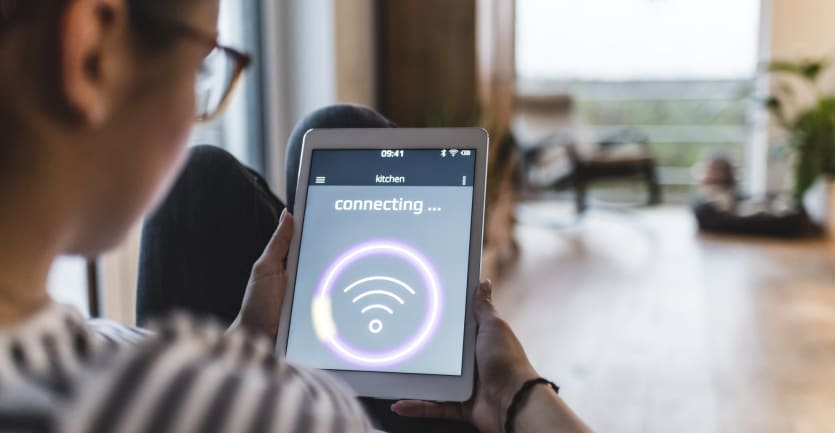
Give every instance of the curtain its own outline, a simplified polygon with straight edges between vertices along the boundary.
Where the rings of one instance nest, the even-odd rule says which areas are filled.
[[[479,103],[483,125],[490,131],[494,143],[501,141],[509,132],[514,110],[515,88],[515,0],[477,0],[476,8],[477,16],[477,79]]]

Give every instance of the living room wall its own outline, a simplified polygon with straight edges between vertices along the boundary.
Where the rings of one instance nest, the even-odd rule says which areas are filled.
[[[827,57],[835,59],[835,2],[818,0],[763,0],[764,4],[763,10],[768,14],[763,33],[767,38],[767,44],[764,48],[763,59],[796,60]],[[771,191],[791,190],[792,180],[792,162],[785,158],[768,160],[767,189]],[[778,129],[773,122],[768,121],[768,142],[773,144],[784,132]],[[835,68],[831,68],[823,79],[831,90],[835,81]],[[774,89],[787,79],[783,77],[770,80],[769,87]]]

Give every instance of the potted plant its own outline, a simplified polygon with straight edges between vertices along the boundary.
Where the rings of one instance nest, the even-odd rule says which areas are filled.
[[[814,221],[822,225],[835,213],[829,211],[832,207],[829,198],[834,189],[830,187],[835,170],[835,93],[824,90],[821,84],[821,77],[830,64],[827,59],[795,61],[776,61],[769,64],[769,72],[794,77],[794,80],[782,80],[775,86],[775,93],[766,100],[766,106],[778,123],[787,133],[786,141],[794,159],[794,190],[795,198],[803,202],[806,210]]]

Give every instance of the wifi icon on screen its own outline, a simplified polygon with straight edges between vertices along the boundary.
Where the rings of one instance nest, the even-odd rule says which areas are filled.
[[[344,289],[344,293],[352,292],[356,293],[351,302],[360,309],[361,314],[368,314],[377,312],[386,313],[390,316],[394,316],[397,308],[406,304],[405,293],[398,293],[388,290],[378,288],[379,286],[378,282],[388,282],[402,289],[397,292],[403,292],[403,290],[412,296],[416,294],[415,290],[402,281],[395,278],[384,276],[371,276],[353,282]],[[375,318],[369,321],[368,325],[369,333],[378,334],[383,331],[383,321],[378,318]]]

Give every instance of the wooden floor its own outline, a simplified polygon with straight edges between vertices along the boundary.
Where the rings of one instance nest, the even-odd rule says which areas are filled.
[[[581,223],[559,228],[541,226],[542,217],[517,229],[523,256],[497,284],[495,296],[499,309],[514,327],[539,372],[561,384],[563,396],[596,432],[731,433],[835,433],[835,246],[816,241],[782,242],[699,236],[685,208],[663,208],[623,212],[593,211]],[[547,205],[529,208],[526,215],[547,215]]]

